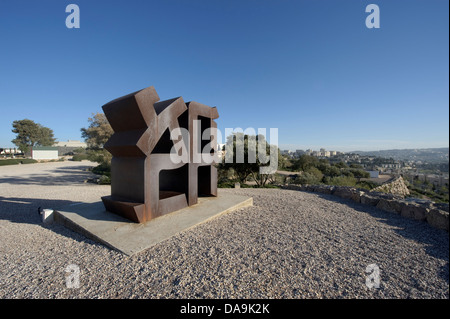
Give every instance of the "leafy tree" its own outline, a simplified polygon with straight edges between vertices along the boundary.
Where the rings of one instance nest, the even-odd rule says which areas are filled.
[[[87,153],[90,160],[102,164],[106,167],[110,166],[112,155],[108,151],[103,148],[104,145],[112,135],[113,131],[106,117],[103,113],[95,113],[92,117],[88,118],[89,126],[88,128],[81,128],[82,137],[83,137],[88,145],[88,149]]]
[[[299,174],[294,181],[295,184],[306,184],[313,185],[318,184],[321,182],[312,174],[307,172],[303,172],[300,176]]]
[[[324,175],[332,177],[336,177],[341,175],[341,170],[335,166],[334,166],[327,164],[320,164],[318,168]]]
[[[355,178],[368,178],[370,177],[370,173],[362,169],[358,168],[352,168],[354,169],[350,169]]]
[[[103,113],[97,113],[93,115],[93,117],[88,118],[89,126],[88,128],[81,128],[82,136],[88,145],[89,148],[96,149],[102,149],[103,146],[112,135],[113,131],[106,117]]]
[[[354,177],[353,171],[350,169],[343,168],[345,169],[341,169],[341,172],[343,176],[352,177]]]
[[[338,168],[348,168],[348,166],[342,161],[339,162],[335,164],[334,165]]]
[[[257,151],[260,146],[265,149],[265,153],[269,158],[269,154],[273,154],[277,151],[278,159],[277,165],[279,164],[280,158],[279,149],[274,149],[277,147],[269,144],[265,139],[263,135],[253,136],[245,135],[242,133],[236,133],[227,137],[227,144],[232,147],[233,150],[231,159],[231,154],[227,154],[219,166],[219,169],[226,170],[233,169],[240,183],[245,183],[246,180],[250,175],[259,187],[264,187],[269,180],[271,174],[260,174],[260,168],[267,165],[264,160],[260,157],[259,151]],[[253,149],[255,151],[253,155]]]
[[[292,165],[292,169],[296,171],[304,171],[308,169],[310,167],[316,167],[319,165],[319,161],[316,157],[308,155],[303,155],[298,158],[298,159],[294,161]]]
[[[253,179],[256,183],[258,187],[265,187],[267,182],[274,180],[274,173],[270,174],[260,173],[260,168],[269,164],[271,160],[276,160],[272,156],[276,151],[278,160],[276,169],[280,168],[283,165],[285,165],[283,160],[281,156],[281,153],[278,147],[274,145],[270,145],[265,139],[263,135],[257,135],[256,138],[256,146],[263,145],[265,148],[265,154],[267,158],[261,161],[259,152],[257,152],[256,157],[256,162],[257,166],[256,170],[252,171],[251,175]]]
[[[249,162],[248,154],[248,150],[249,136],[242,133],[237,133],[227,137],[227,144],[232,145],[233,149],[232,162],[226,161],[226,157],[223,158],[223,162],[219,166],[219,168],[227,170],[229,169],[233,169],[240,183],[244,183],[250,174],[258,168],[256,163]],[[243,161],[238,160],[238,151],[243,148]]]
[[[289,167],[290,161],[288,157],[281,154],[280,150],[278,148],[278,168],[281,169],[285,169]]]
[[[305,173],[309,173],[310,174],[319,182],[321,181],[324,175],[318,168],[314,167],[309,167],[306,171],[305,169]]]
[[[322,181],[324,175],[323,174],[318,168],[314,167],[309,167],[299,175],[298,175],[294,181],[294,183],[299,184],[320,184]]]
[[[52,146],[56,141],[53,131],[49,128],[45,127],[40,124],[28,119],[20,120],[13,121],[12,125],[13,127],[12,132],[17,134],[16,138],[11,141],[21,150],[25,153],[29,152],[32,147],[37,146]]]

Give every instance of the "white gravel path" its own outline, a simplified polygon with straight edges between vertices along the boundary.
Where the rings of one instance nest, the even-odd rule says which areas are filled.
[[[422,222],[414,221],[370,207],[326,195],[275,189],[229,189],[223,191],[253,196],[254,206],[224,215],[171,238],[148,250],[132,257],[124,256],[59,225],[42,225],[36,207],[56,208],[81,201],[93,201],[110,192],[109,186],[82,183],[91,174],[83,170],[95,164],[87,162],[59,162],[53,163],[0,167],[0,298],[433,298],[449,298],[449,238],[447,232],[435,229]],[[71,289],[66,286],[66,266],[76,264],[80,270],[80,287]],[[366,285],[366,266],[376,264],[380,271],[380,287],[369,289]]]

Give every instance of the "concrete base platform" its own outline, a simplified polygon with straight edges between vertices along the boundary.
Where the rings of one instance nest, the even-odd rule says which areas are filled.
[[[54,221],[118,251],[130,256],[149,248],[167,239],[180,232],[188,229],[213,218],[240,208],[254,205],[252,197],[219,193],[219,197],[198,197],[199,203],[197,204],[160,217],[143,224],[133,223],[122,217],[106,211],[101,201],[71,205],[53,212]]]

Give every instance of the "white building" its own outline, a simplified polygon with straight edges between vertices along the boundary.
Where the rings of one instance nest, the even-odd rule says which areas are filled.
[[[32,159],[39,160],[45,160],[58,159],[58,148],[56,147],[48,147],[34,146],[36,147],[32,147],[31,153]]]
[[[369,175],[370,173],[370,178],[379,178],[379,171],[368,171]]]
[[[216,150],[218,158],[221,159],[225,156],[225,152],[224,148],[226,145],[227,144],[222,144],[218,143],[217,146]]]
[[[0,148],[0,155],[13,155],[13,156],[17,154],[21,154],[23,152],[16,148]]]

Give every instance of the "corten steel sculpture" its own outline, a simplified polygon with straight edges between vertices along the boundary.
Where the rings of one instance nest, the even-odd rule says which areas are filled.
[[[153,86],[109,102],[102,107],[114,133],[103,147],[113,155],[111,163],[111,196],[101,197],[106,210],[122,216],[135,222],[142,223],[185,207],[196,204],[199,195],[217,196],[217,170],[212,163],[207,163],[198,153],[199,147],[205,152],[215,152],[215,147],[207,148],[217,142],[211,134],[209,141],[201,138],[207,128],[218,129],[214,119],[218,118],[218,109],[195,102],[184,103],[182,97],[161,101]],[[171,159],[170,152],[176,143],[184,143],[186,147],[178,153],[189,152],[189,160],[177,163]],[[178,136],[175,140],[171,140],[171,132],[177,128],[189,131],[189,137]]]

